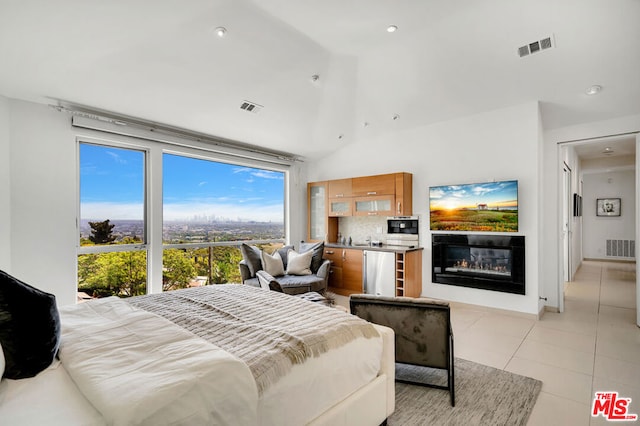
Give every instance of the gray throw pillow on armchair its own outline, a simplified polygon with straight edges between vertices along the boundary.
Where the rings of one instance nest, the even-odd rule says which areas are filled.
[[[255,277],[257,272],[260,270],[262,270],[261,251],[258,247],[252,246],[242,243],[240,247],[241,253],[246,264],[252,277]]]
[[[324,249],[324,242],[310,243],[304,243],[304,242],[300,244],[300,253],[303,253],[312,250],[313,254],[310,268],[313,274],[316,274],[321,265],[322,265]],[[285,267],[286,270],[286,264]]]

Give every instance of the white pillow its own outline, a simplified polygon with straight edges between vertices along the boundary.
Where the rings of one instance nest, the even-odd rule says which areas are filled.
[[[313,255],[313,250],[308,251],[303,253],[298,253],[293,250],[289,250],[288,255],[287,274],[294,275],[311,275],[312,273],[310,267]]]
[[[273,276],[281,276],[285,274],[283,263],[282,259],[277,250],[271,255],[263,251],[261,253],[262,266],[264,271]]]
[[[5,367],[5,359],[1,344],[0,345],[0,378],[1,380],[4,373]]]

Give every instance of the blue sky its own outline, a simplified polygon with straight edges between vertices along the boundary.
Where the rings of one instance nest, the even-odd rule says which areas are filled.
[[[221,163],[168,154],[163,154],[163,220],[192,220],[196,218],[267,221],[284,222],[284,173]],[[144,212],[143,204],[144,192],[144,153],[139,151],[87,144],[80,144],[81,218],[95,220],[142,219]]]
[[[472,184],[430,187],[430,204],[431,210],[440,209],[474,208],[481,203],[487,204],[490,208],[498,206],[503,207],[517,207],[518,184],[516,180],[510,181],[492,182]]]

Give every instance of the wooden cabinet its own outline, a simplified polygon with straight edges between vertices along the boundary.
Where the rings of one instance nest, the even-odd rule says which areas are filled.
[[[389,174],[333,180],[307,183],[308,209],[308,227],[307,240],[311,242],[319,241],[336,242],[338,231],[338,217],[361,216],[412,216],[412,174],[402,172]]]
[[[337,238],[338,227],[337,218],[330,218],[328,212],[328,202],[327,191],[328,183],[324,181],[322,182],[313,182],[307,184],[308,226],[308,231],[307,240],[311,242],[320,241],[335,241]]]
[[[395,212],[392,216],[412,216],[412,174],[408,173],[395,173]]]
[[[415,250],[413,251],[396,253],[396,296],[416,297],[420,297],[422,292],[422,250]]]
[[[352,196],[352,178],[344,179],[334,180],[328,181],[328,195],[329,199],[344,198],[348,198]]]
[[[363,289],[362,284],[362,276],[363,254],[362,250],[356,249],[332,248],[325,248],[324,254],[324,258],[331,261],[329,280],[329,284],[330,290],[345,296],[356,293],[362,293]]]
[[[352,197],[388,195],[395,195],[395,174],[386,174],[384,175],[379,175],[360,177],[352,178]]]
[[[353,216],[353,201],[351,197],[346,198],[336,198],[328,200],[329,204],[329,210],[328,215],[333,217],[346,216]]]
[[[358,249],[345,249],[343,257],[342,288],[350,294],[355,293],[363,293],[363,251]]]
[[[412,174],[403,172],[398,173],[352,178],[352,195],[354,198],[353,215],[375,215],[398,216],[408,216],[412,215]]]
[[[331,261],[329,276],[329,290],[338,294],[346,296],[363,293],[363,249],[332,248],[327,246],[324,251],[324,258]],[[422,250],[404,251],[395,252],[395,296],[420,297],[422,292]]]
[[[330,263],[328,286],[334,289],[342,289],[342,276],[343,266],[342,253],[343,249],[331,248],[325,248],[323,258],[330,260],[331,264]]]
[[[395,197],[392,195],[383,195],[379,196],[371,196],[354,198],[353,203],[353,216],[391,216],[395,215]]]

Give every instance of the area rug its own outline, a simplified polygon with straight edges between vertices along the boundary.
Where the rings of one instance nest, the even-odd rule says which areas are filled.
[[[485,425],[525,425],[534,406],[542,385],[540,381],[462,359],[455,358],[455,408],[450,405],[449,391],[408,384],[396,383],[396,411],[388,418],[388,425],[395,426],[422,425],[462,425],[466,426]],[[431,383],[446,385],[446,371],[403,365],[397,365],[396,376]]]

